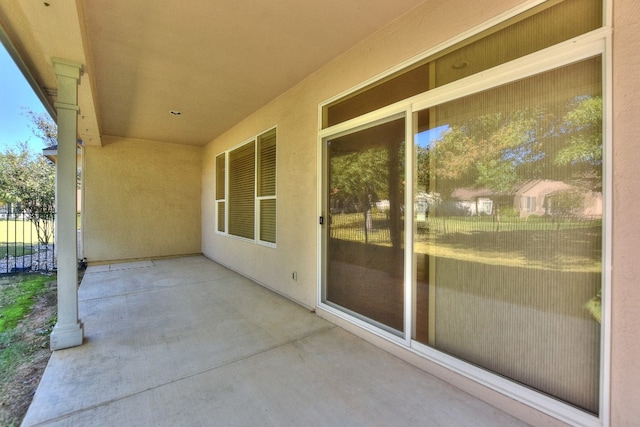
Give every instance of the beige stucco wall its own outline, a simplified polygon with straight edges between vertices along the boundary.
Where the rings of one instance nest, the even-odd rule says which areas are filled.
[[[466,0],[441,3],[427,2],[350,50],[206,146],[203,155],[202,240],[204,254],[307,306],[316,306],[317,262],[317,152],[318,104],[409,59],[473,26],[481,23],[522,2],[514,0],[486,0],[475,2],[477,9],[469,8]],[[217,235],[214,230],[214,157],[222,151],[239,144],[275,125],[278,127],[277,178],[277,250]],[[293,281],[290,274],[297,271],[298,281]]]
[[[201,147],[108,137],[103,137],[103,147],[86,146],[85,191],[84,255],[91,262],[100,262],[201,253],[200,242]]]
[[[307,306],[315,307],[317,288],[317,200],[318,196],[317,155],[318,104],[368,79],[521,3],[517,0],[487,0],[479,1],[454,0],[446,2],[428,2],[361,43],[206,146],[203,153],[202,198],[202,250],[204,254]],[[614,102],[613,199],[613,305],[611,415],[612,425],[634,425],[640,418],[640,407],[637,403],[640,395],[640,287],[638,283],[640,267],[635,255],[640,244],[640,200],[637,196],[637,184],[640,180],[640,151],[637,144],[637,119],[640,115],[640,106],[637,76],[640,65],[638,50],[640,43],[640,5],[634,0],[614,0],[615,41],[614,56]],[[267,248],[218,235],[214,231],[214,156],[275,125],[278,126],[278,220],[277,249]],[[507,398],[503,397],[369,334],[370,340],[534,424],[554,425],[556,422]],[[360,335],[368,334],[338,319],[332,319]],[[298,281],[291,280],[291,271],[298,271]]]
[[[640,181],[640,140],[638,133],[640,110],[640,86],[637,81],[640,76],[640,3],[636,0],[616,0],[614,4],[613,93],[613,200],[612,341],[612,382],[611,393],[612,426],[640,425],[640,263],[638,259],[640,244],[640,199],[637,195]]]

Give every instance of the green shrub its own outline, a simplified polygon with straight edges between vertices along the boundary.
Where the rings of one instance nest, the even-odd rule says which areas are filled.
[[[511,207],[501,207],[500,210],[500,216],[505,219],[512,218],[517,218],[519,217],[519,213],[515,208]]]

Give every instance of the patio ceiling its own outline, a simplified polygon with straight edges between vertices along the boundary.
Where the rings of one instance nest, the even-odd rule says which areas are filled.
[[[205,144],[368,36],[418,5],[424,0],[329,0],[318,2],[291,0],[262,1],[208,0],[150,2],[146,0],[115,0],[75,1],[0,2],[0,24],[14,51],[20,58],[47,102],[53,104],[56,84],[50,57],[58,57],[82,63],[85,68],[79,95],[80,112],[79,133],[87,145],[99,145],[104,135],[196,145]]]

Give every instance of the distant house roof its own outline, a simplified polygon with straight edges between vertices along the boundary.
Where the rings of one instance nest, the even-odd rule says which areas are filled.
[[[475,189],[473,188],[456,188],[451,194],[451,198],[463,201],[471,201],[477,198],[482,197],[486,197],[499,195],[501,194],[492,190],[484,188]]]
[[[547,179],[534,179],[526,182],[514,190],[514,195],[525,195],[529,193],[536,193],[541,195],[543,194],[545,195],[564,190],[572,187],[568,184],[562,181],[559,181]]]
[[[42,150],[42,154],[47,158],[56,164],[57,160],[57,154],[58,146],[57,144],[46,147]],[[77,155],[81,155],[80,147],[84,145],[82,139],[78,139],[77,142],[78,148]]]
[[[47,147],[42,150],[43,155],[54,163],[56,163],[57,159],[57,150],[58,146],[57,145],[53,145]]]

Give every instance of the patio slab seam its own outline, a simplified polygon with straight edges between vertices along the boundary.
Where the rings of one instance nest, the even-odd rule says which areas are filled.
[[[131,270],[145,268],[155,267],[156,265],[151,259],[146,261],[131,262],[125,263],[111,264],[93,265],[88,267],[88,269],[90,274],[99,273],[106,273],[118,271]]]
[[[131,295],[154,292],[175,288],[179,288],[189,286],[197,286],[215,281],[216,280],[203,280],[197,282],[181,283],[177,285],[173,285],[159,286],[154,288],[144,289],[140,289],[106,295],[100,296],[95,296],[87,298],[83,298],[80,294],[78,300],[80,302],[88,302]]]
[[[69,412],[32,425],[32,427],[43,426],[65,420],[79,414],[87,412],[136,396],[155,390],[208,373],[227,367],[266,353],[270,352],[289,345],[294,345],[298,342],[320,334],[325,333],[338,327],[337,325],[333,324],[314,331],[299,337],[287,340],[248,354],[227,361],[218,365],[170,380],[160,384],[115,398],[110,399],[103,402],[93,404],[84,408]]]

